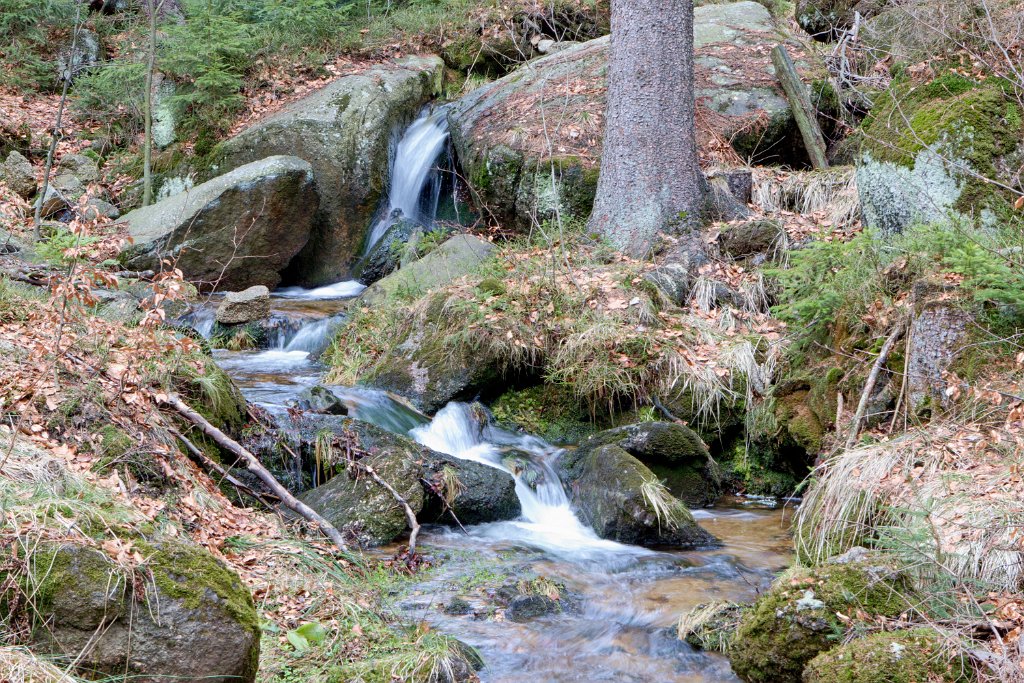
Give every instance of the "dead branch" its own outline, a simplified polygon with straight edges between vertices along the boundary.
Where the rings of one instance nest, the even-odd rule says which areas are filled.
[[[853,447],[859,434],[860,426],[870,397],[882,368],[887,360],[895,343],[904,332],[905,324],[900,322],[894,329],[886,340],[874,364],[866,382],[853,418],[845,448],[849,449]]]
[[[272,503],[263,495],[255,491],[232,475],[229,471],[208,456],[177,429],[169,428],[169,432],[181,441],[196,462],[201,466],[212,471],[233,486],[240,494],[244,493],[269,508],[273,508]]]
[[[387,490],[404,509],[411,531],[409,542],[409,552],[410,558],[415,555],[416,549],[416,542],[420,528],[419,524],[414,511],[403,496],[390,484],[376,473],[372,466],[350,459],[349,464],[370,476],[374,481]]]
[[[229,437],[182,401],[177,395],[156,395],[159,402],[172,408],[199,428],[217,444],[242,459],[248,469],[258,476],[281,501],[284,505],[315,525],[340,549],[344,551],[348,550],[340,532],[328,521],[311,508],[293,496],[259,461],[253,454]]]

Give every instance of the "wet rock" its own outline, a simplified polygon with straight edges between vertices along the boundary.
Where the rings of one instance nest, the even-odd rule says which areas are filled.
[[[510,621],[518,623],[525,623],[546,615],[560,612],[561,608],[558,602],[546,596],[534,595],[523,595],[513,599],[508,606],[504,616]]]
[[[402,262],[408,244],[415,233],[423,229],[414,222],[403,218],[401,209],[395,209],[391,216],[392,223],[378,241],[370,250],[365,257],[356,264],[353,271],[355,276],[362,282],[366,284],[371,284],[385,277],[397,269]]]
[[[216,322],[227,325],[250,323],[268,318],[270,314],[270,296],[268,288],[263,285],[255,285],[239,292],[228,292],[218,307],[216,313]]]
[[[527,230],[533,222],[571,217],[586,220],[594,200],[600,157],[592,142],[602,140],[604,118],[591,112],[605,112],[605,86],[610,40],[605,36],[549,54],[459,99],[449,112],[453,143],[467,178],[480,198],[503,224]],[[778,149],[802,149],[795,130],[789,106],[774,75],[768,52],[778,41],[778,30],[767,10],[754,1],[698,6],[694,21],[697,101],[722,137],[732,140],[742,157],[778,154]],[[564,111],[568,120],[581,121],[560,135],[555,153],[546,152],[543,111]],[[703,132],[697,144],[706,155],[711,149],[712,137]],[[567,96],[564,88],[554,84],[573,82],[585,85]],[[513,123],[522,133],[510,141],[507,132]],[[762,127],[748,125],[756,117],[766,122]],[[524,111],[522,101],[537,102]],[[807,62],[797,66],[809,72]]]
[[[34,168],[29,160],[17,151],[12,151],[8,156],[2,167],[2,177],[7,186],[19,196],[26,199],[30,198],[37,192],[36,177]]]
[[[369,68],[358,74],[341,77],[315,93],[289,104],[284,110],[264,119],[221,144],[211,153],[212,165],[208,175],[222,173],[273,154],[298,154],[311,163],[320,200],[311,239],[295,260],[288,279],[307,287],[343,280],[362,243],[381,198],[387,191],[389,168],[389,148],[394,131],[412,118],[419,107],[440,90],[442,63],[438,57],[409,57]]]
[[[865,621],[879,616],[893,619],[909,607],[907,600],[913,593],[905,577],[883,564],[849,563],[815,568],[796,568],[783,575],[742,617],[728,652],[733,669],[741,678],[751,683],[799,683],[805,667],[813,658],[835,646],[837,635],[845,633],[854,626],[849,617],[863,613]],[[838,618],[837,613],[847,616],[845,621]]]
[[[255,285],[276,286],[281,280],[280,274],[307,241],[318,202],[311,164],[295,157],[273,156],[240,167],[183,193],[129,213],[123,218],[135,243],[120,256],[127,267],[137,270],[159,269],[161,258],[173,258],[188,279],[206,289],[218,283],[222,289],[243,289]]]
[[[713,504],[722,493],[723,475],[700,436],[686,426],[665,422],[644,422],[603,431],[592,436],[579,446],[579,450],[585,451],[609,444],[613,444],[636,458],[650,469],[659,479],[664,480],[670,492],[692,507],[703,507]]]
[[[891,632],[880,632],[853,639],[815,657],[803,670],[802,683],[835,683],[858,682],[915,683],[925,681],[953,683],[957,681],[973,680],[970,663],[960,658],[949,646],[948,636],[932,628],[918,628]]]
[[[134,546],[147,559],[145,567],[152,580],[145,581],[146,599],[138,599],[134,585],[123,577],[104,554],[84,546],[68,544],[40,548],[33,557],[34,608],[39,618],[33,633],[36,651],[72,657],[81,671],[129,677],[137,681],[200,680],[222,683],[230,681],[253,682],[257,671],[260,640],[259,622],[251,595],[235,573],[202,548],[171,539],[149,544],[136,539]]]
[[[471,272],[493,252],[494,245],[473,235],[461,234],[450,238],[433,251],[370,286],[359,296],[359,301],[366,305],[373,305],[400,292],[426,292],[444,285]]]
[[[584,521],[590,525],[600,537],[634,545],[694,547],[715,544],[714,537],[698,525],[683,503],[659,485],[657,476],[642,463],[617,445],[610,443],[598,447],[564,452],[556,465],[556,470]]]
[[[60,161],[60,167],[61,173],[68,173],[76,178],[80,181],[85,184],[96,182],[100,179],[100,170],[96,161],[88,156],[83,154],[70,154],[62,157]]]
[[[303,390],[300,394],[298,400],[298,407],[303,410],[332,415],[348,415],[348,407],[329,389],[321,384]]]
[[[469,614],[472,612],[472,606],[463,598],[456,596],[451,598],[447,604],[443,607],[442,611],[446,614],[454,616],[461,616]]]
[[[455,524],[447,510],[453,510],[464,524],[513,519],[521,513],[512,478],[507,473],[476,462],[462,460],[433,451],[412,440],[363,421],[327,415],[306,414],[292,421],[288,430],[300,440],[300,452],[312,462],[317,439],[326,432],[342,438],[361,460],[372,467],[405,498],[421,522],[436,521],[447,524]],[[304,493],[300,498],[360,544],[369,546],[385,544],[397,539],[407,531],[407,521],[404,510],[389,492],[366,475],[343,471],[343,453],[339,453],[337,462],[325,463],[328,469],[336,469],[339,473],[324,484]]]

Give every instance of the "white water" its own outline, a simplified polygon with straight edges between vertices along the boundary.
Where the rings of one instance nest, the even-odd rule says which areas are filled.
[[[274,295],[283,298],[306,300],[320,300],[346,298],[358,296],[367,286],[355,280],[348,280],[316,288],[308,289],[297,287],[288,287],[275,290]]]
[[[434,450],[467,460],[475,461],[510,473],[515,478],[516,490],[522,509],[522,520],[473,526],[471,532],[492,538],[521,543],[573,561],[609,560],[613,557],[630,558],[653,554],[649,550],[602,539],[576,516],[559,480],[550,463],[561,454],[560,450],[533,436],[513,434],[476,419],[468,405],[452,402],[438,412],[430,423],[411,430],[410,435],[418,442]],[[530,455],[533,466],[541,472],[535,488],[526,483],[521,475],[505,466],[502,461],[502,446]]]
[[[449,134],[444,107],[427,109],[409,126],[398,143],[391,172],[391,180],[387,207],[372,229],[366,247],[367,253],[392,224],[392,215],[397,208],[404,218],[423,224],[431,223],[436,212],[440,187],[438,182],[433,183],[432,193],[423,207],[420,201],[424,189],[432,175],[437,160],[444,148]]]

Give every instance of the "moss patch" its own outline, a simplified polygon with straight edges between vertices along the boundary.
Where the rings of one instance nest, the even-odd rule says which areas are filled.
[[[934,630],[924,628],[902,631],[877,633],[856,639],[817,656],[808,664],[803,674],[803,683],[919,683],[924,681],[951,682],[972,680],[969,663],[951,653]]]
[[[782,681],[800,681],[804,666],[820,653],[833,648],[857,621],[870,619],[875,616],[896,617],[908,608],[906,596],[913,594],[908,583],[901,575],[887,568],[851,563],[830,565],[813,569],[798,567],[781,576],[742,619],[729,652],[733,669],[745,680],[755,683],[778,683]],[[842,621],[836,614],[844,614]]]

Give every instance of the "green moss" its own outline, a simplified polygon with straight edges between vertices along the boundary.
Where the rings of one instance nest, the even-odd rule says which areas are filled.
[[[906,81],[897,81],[877,103],[862,125],[862,149],[877,161],[888,161],[912,168],[918,152],[927,147],[937,148],[939,154],[953,162],[966,164],[974,173],[954,171],[963,184],[963,188],[954,208],[965,215],[986,208],[1006,216],[1008,206],[1002,190],[983,179],[1000,179],[999,160],[1017,149],[1024,134],[1020,104],[1008,93],[1004,80],[992,78],[979,82],[948,72],[926,85],[914,88]]]
[[[163,595],[180,600],[188,609],[198,609],[204,606],[223,610],[243,627],[254,633],[259,633],[259,621],[252,597],[237,575],[205,549],[173,540],[154,542],[136,540],[135,545],[147,560],[147,566],[152,572],[154,582]]]
[[[951,682],[971,680],[970,664],[949,651],[942,638],[935,630],[926,627],[902,631],[876,633],[856,639],[815,657],[806,667],[803,674],[803,683],[890,683]]]
[[[541,437],[554,443],[567,444],[578,443],[599,428],[590,420],[587,412],[580,404],[570,388],[562,385],[543,384],[524,389],[508,391],[500,396],[492,407],[495,418],[501,423]]]
[[[906,597],[912,593],[903,577],[885,568],[851,563],[833,565],[812,569],[797,567],[782,575],[742,618],[729,653],[733,668],[740,677],[751,683],[775,683],[779,681],[799,681],[805,665],[819,654],[834,647],[859,620],[868,621],[877,616],[895,618],[908,608]]]
[[[33,596],[33,618],[43,618],[52,613],[59,598],[64,598],[63,602],[68,603],[67,598],[81,592],[82,599],[76,610],[97,610],[113,619],[123,612],[127,582],[117,565],[101,553],[83,546],[67,545],[63,546],[42,546],[31,555],[27,592]],[[93,587],[109,587],[101,605],[89,599]]]

